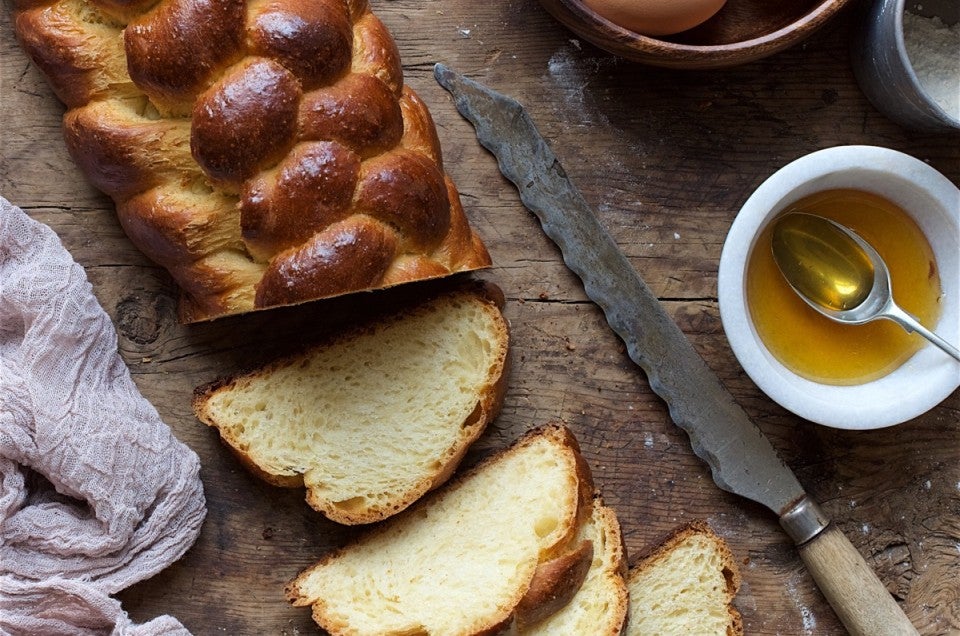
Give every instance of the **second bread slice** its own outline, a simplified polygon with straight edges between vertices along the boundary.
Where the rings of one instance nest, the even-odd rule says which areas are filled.
[[[556,424],[531,430],[509,448],[489,458],[451,484],[342,549],[328,555],[288,584],[288,598],[298,606],[312,605],[314,621],[335,635],[426,635],[469,636],[499,633],[544,617],[562,608],[577,592],[591,564],[594,546],[577,534],[589,517],[593,488],[589,470],[570,431]]]
[[[502,406],[507,374],[508,328],[499,306],[503,301],[498,289],[490,286],[465,289],[432,298],[419,306],[361,330],[352,331],[331,342],[249,373],[197,388],[193,406],[199,420],[219,429],[220,435],[245,465],[269,482],[281,486],[306,486],[308,504],[336,522],[351,524],[379,521],[403,509],[451,476],[461,458]]]
[[[518,632],[522,636],[621,636],[627,618],[629,603],[627,586],[625,579],[627,571],[626,552],[623,542],[619,522],[613,509],[605,505],[600,494],[595,493],[590,515],[580,527],[578,540],[591,542],[593,548],[592,561],[583,583],[573,598],[560,609],[546,618],[529,625],[520,625]]]

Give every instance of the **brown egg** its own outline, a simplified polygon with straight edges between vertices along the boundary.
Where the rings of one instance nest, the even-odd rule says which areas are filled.
[[[653,36],[674,34],[694,27],[704,22],[717,13],[724,4],[726,0],[584,0],[585,4],[598,14],[617,25],[643,35]]]

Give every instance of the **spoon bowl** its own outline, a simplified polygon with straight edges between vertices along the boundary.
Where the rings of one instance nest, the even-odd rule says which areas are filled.
[[[841,316],[846,315],[849,310],[860,307],[869,298],[878,274],[870,257],[864,250],[852,249],[851,238],[842,228],[818,216],[802,213],[789,213],[777,220],[772,238],[772,248],[775,261],[786,279],[802,299],[819,311],[829,311]]]
[[[960,362],[960,351],[921,324],[917,319],[897,306],[893,298],[889,271],[882,256],[866,241],[852,230],[827,218],[807,213],[791,212],[777,220],[774,228],[772,245],[774,260],[790,287],[812,308],[835,321],[855,325],[883,318],[896,322],[907,331],[917,333]]]

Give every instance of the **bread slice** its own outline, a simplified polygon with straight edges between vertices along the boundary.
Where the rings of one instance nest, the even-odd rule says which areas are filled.
[[[403,509],[450,477],[463,455],[501,408],[508,371],[508,325],[500,310],[504,298],[497,287],[475,285],[436,296],[412,308],[361,329],[350,331],[327,343],[243,375],[217,381],[196,389],[193,404],[198,419],[218,429],[221,437],[248,468],[272,484],[290,487],[306,486],[308,504],[333,520],[347,525],[379,521]]]
[[[497,633],[529,620],[517,615],[526,611],[553,612],[565,605],[580,586],[594,555],[591,542],[579,540],[578,532],[590,513],[593,488],[590,474],[572,434],[564,426],[548,425],[532,430],[515,443],[424,500],[298,575],[287,587],[288,598],[297,606],[312,605],[314,621],[334,635],[434,635],[456,636]]]
[[[580,529],[578,540],[591,542],[593,549],[593,559],[584,581],[574,597],[560,610],[544,619],[529,625],[519,625],[519,633],[523,636],[616,636],[621,634],[627,618],[629,601],[626,582],[627,564],[619,522],[613,509],[605,505],[598,492],[594,497],[590,516]]]
[[[680,528],[635,565],[629,572],[630,614],[626,636],[686,636],[692,634],[700,636],[731,636],[743,634],[742,618],[731,602],[740,586],[739,570],[726,543],[703,522],[697,521]]]

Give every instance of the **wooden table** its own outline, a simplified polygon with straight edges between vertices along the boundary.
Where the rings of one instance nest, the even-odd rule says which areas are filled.
[[[466,459],[469,465],[536,424],[562,419],[575,431],[607,500],[619,513],[628,549],[635,555],[682,521],[704,518],[727,540],[742,563],[743,585],[736,601],[749,634],[834,634],[844,632],[769,511],[719,490],[621,345],[485,151],[431,75],[438,60],[522,101],[604,223],[705,359],[876,571],[923,634],[946,634],[960,631],[960,392],[923,416],[890,430],[842,432],[804,422],[770,401],[745,375],[727,345],[717,310],[716,275],[722,243],[736,212],[755,187],[779,167],[810,151],[841,144],[872,144],[898,149],[927,161],[955,183],[960,182],[960,145],[957,138],[909,133],[882,117],[862,96],[851,73],[846,44],[853,19],[846,15],[800,46],[757,63],[726,71],[678,72],[644,67],[615,58],[581,41],[529,1],[374,0],[375,9],[397,38],[408,82],[430,104],[444,148],[446,166],[459,186],[467,212],[491,251],[496,266],[483,275],[503,287],[513,331],[514,368],[504,410]],[[59,130],[62,108],[12,39],[8,4],[0,20],[2,135],[0,142],[0,193],[55,229],[91,279],[94,291],[118,328],[120,349],[141,390],[175,432],[201,456],[209,513],[200,539],[180,562],[119,596],[137,621],[172,612],[197,634],[315,634],[309,611],[286,605],[282,585],[325,551],[346,541],[355,531],[329,523],[303,503],[302,492],[271,488],[247,474],[190,411],[192,387],[315,339],[369,310],[351,298],[186,327],[175,322],[176,290],[168,275],[134,249],[117,226],[110,201],[87,184],[69,160]]]

